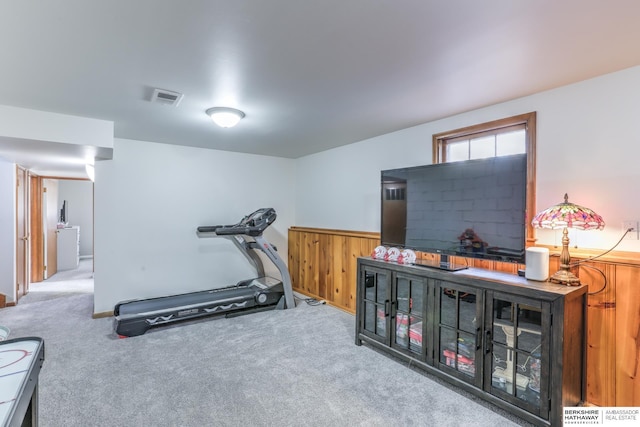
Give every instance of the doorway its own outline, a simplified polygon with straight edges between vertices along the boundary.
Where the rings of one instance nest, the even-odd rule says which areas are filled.
[[[58,181],[53,179],[44,179],[43,182],[43,226],[44,232],[43,236],[44,242],[43,246],[44,252],[43,258],[45,261],[43,275],[45,280],[55,275],[58,269],[58,225],[59,221],[58,196]]]
[[[30,204],[31,248],[30,253],[31,283],[47,283],[60,282],[56,276],[72,276],[76,269],[80,268],[80,260],[84,260],[82,270],[87,268],[87,259],[90,263],[91,275],[93,271],[93,182],[88,180],[58,177],[40,177],[32,174],[30,182]],[[75,238],[70,245],[68,237],[71,231]]]

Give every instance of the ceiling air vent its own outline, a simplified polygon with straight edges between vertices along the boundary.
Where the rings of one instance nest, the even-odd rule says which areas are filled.
[[[151,97],[151,102],[162,104],[164,105],[177,106],[185,95],[177,92],[161,89],[155,88]]]

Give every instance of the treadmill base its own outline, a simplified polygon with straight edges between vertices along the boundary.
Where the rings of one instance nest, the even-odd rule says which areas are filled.
[[[144,334],[148,329],[164,324],[210,316],[223,315],[230,317],[261,311],[272,310],[279,306],[283,306],[284,290],[281,282],[269,277],[263,277],[242,282],[232,287],[149,299],[129,301],[118,303],[114,309],[115,319],[114,330],[119,337],[130,337]]]

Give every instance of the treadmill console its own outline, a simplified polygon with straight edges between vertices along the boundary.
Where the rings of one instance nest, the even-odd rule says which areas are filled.
[[[275,221],[276,217],[276,211],[272,208],[264,208],[258,210],[251,214],[243,218],[240,224],[253,228],[259,229],[262,233],[269,225]]]

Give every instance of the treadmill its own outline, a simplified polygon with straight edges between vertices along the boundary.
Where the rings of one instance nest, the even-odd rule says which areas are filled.
[[[130,337],[144,334],[149,328],[164,324],[207,316],[222,315],[229,317],[259,311],[278,309],[295,308],[295,302],[288,268],[278,254],[276,247],[265,240],[263,233],[275,220],[277,216],[274,208],[262,208],[246,216],[237,224],[229,225],[201,226],[197,227],[197,237],[220,237],[230,239],[255,267],[260,277],[241,281],[234,286],[162,297],[132,300],[120,302],[114,307],[115,323],[114,327],[116,334],[122,337]],[[266,276],[262,260],[257,251],[261,251],[277,268],[281,276],[281,280]]]

